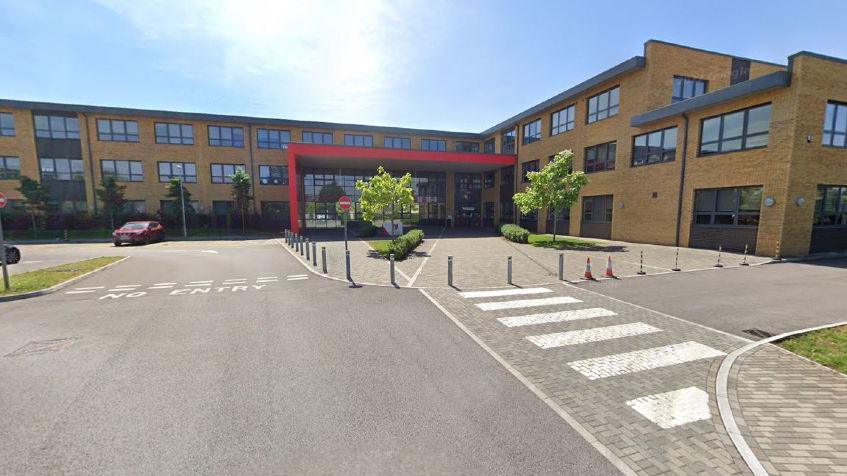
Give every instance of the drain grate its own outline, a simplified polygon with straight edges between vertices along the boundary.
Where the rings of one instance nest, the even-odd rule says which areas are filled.
[[[40,341],[34,341],[30,342],[10,353],[5,355],[5,357],[13,357],[18,356],[62,351],[74,343],[78,339],[70,338],[59,338],[61,339],[56,339]]]
[[[776,334],[770,332],[755,328],[751,329],[748,329],[741,331],[754,336],[762,339],[772,337]]]

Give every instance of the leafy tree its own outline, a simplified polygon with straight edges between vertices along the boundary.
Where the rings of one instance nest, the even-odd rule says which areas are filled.
[[[119,184],[114,177],[107,176],[102,178],[101,183],[101,188],[97,189],[96,193],[98,197],[103,203],[104,209],[109,215],[112,230],[115,228],[114,215],[123,212],[126,203],[125,194],[126,187]]]
[[[26,176],[20,176],[20,186],[16,190],[23,195],[27,212],[30,216],[32,220],[33,231],[34,235],[37,234],[37,216],[42,215],[45,211],[50,198],[49,188],[45,185],[37,181]]]
[[[516,193],[513,197],[514,202],[520,209],[522,213],[527,213],[544,208],[550,209],[554,211],[553,234],[553,243],[556,239],[556,218],[563,210],[571,207],[578,199],[581,188],[588,183],[588,179],[583,172],[572,172],[573,153],[569,150],[564,150],[555,155],[554,159],[539,171],[527,173],[527,177],[530,183],[525,192]]]
[[[249,175],[245,171],[238,169],[231,175],[232,183],[232,196],[234,200],[236,208],[241,216],[242,226],[242,233],[246,233],[246,217],[250,202],[253,198],[251,195],[251,180]]]
[[[410,205],[414,202],[413,191],[411,187],[412,177],[409,172],[398,178],[393,177],[380,166],[375,176],[366,181],[358,180],[355,185],[356,189],[360,192],[359,206],[366,221],[373,221],[377,215],[384,215],[387,209],[392,222],[392,231],[397,210]]]

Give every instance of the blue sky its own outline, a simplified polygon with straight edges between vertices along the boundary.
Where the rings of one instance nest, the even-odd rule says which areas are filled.
[[[627,2],[577,1],[537,2],[408,0],[276,1],[225,0],[125,1],[74,1],[0,0],[0,97],[33,100],[455,130],[478,132],[642,51],[644,41],[653,38],[780,63],[800,49],[847,58],[847,1],[785,1]]]

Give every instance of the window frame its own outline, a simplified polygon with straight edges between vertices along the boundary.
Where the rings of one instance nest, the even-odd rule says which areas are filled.
[[[245,164],[225,163],[210,163],[210,179],[212,184],[232,184],[232,180],[231,176],[238,170],[243,170],[246,174],[247,169]],[[222,174],[218,175],[215,174],[215,168],[216,166],[220,168]],[[232,173],[227,174],[225,170],[226,167],[232,167]]]
[[[397,149],[407,150],[411,150],[411,137],[393,136],[384,136],[383,144],[384,148]],[[401,146],[395,146],[398,142]]]
[[[536,159],[528,161],[521,163],[521,183],[529,183],[528,173],[540,171],[541,166],[540,159]]]
[[[301,142],[306,143],[316,144],[323,145],[332,145],[334,142],[334,136],[333,132],[326,132],[314,131],[302,130],[301,133]],[[314,139],[315,136],[321,136],[321,142],[315,142]],[[307,133],[311,139],[306,141]],[[327,135],[329,138],[329,142],[326,142]]]
[[[639,167],[664,163],[672,162],[676,160],[677,144],[679,140],[678,130],[678,126],[674,125],[669,127],[636,135],[632,137],[632,142],[631,159],[630,163],[631,167]],[[661,149],[659,153],[661,160],[653,162],[648,161],[650,156],[649,136],[656,133],[661,133],[660,137]],[[671,149],[664,149],[665,137],[665,133],[674,129],[676,137],[673,144],[673,156],[669,159],[665,159],[665,157]],[[636,159],[638,155],[636,152],[636,142],[639,137],[644,137],[647,141],[645,145],[646,151],[644,155],[644,161],[641,163],[636,163]]]
[[[772,102],[764,103],[719,114],[707,117],[700,120],[700,126],[697,152],[699,157],[712,156],[745,151],[767,148],[770,142],[770,131],[772,111]],[[770,108],[768,115],[768,127],[766,133],[759,132],[748,136],[749,118],[749,111],[756,109],[761,108],[766,106]],[[708,144],[717,143],[719,151],[703,153],[703,137],[704,125],[708,120],[720,118],[717,140],[708,142]],[[730,138],[724,138],[724,118],[743,111],[741,135]],[[726,151],[720,150],[723,142],[737,139],[741,140],[741,148]],[[768,143],[764,145],[748,147],[746,145],[749,138],[763,136],[768,136]]]
[[[542,137],[541,128],[542,130],[541,117],[534,120],[524,124],[522,127],[522,145],[527,145],[536,142],[540,141]]]
[[[516,150],[517,136],[517,127],[507,130],[503,130],[500,132],[501,144],[501,154],[515,154]],[[512,140],[509,141],[505,140],[508,138]]]
[[[244,148],[244,131],[243,127],[237,126],[207,125],[207,139],[209,147],[217,147],[240,148]],[[217,130],[217,138],[212,139],[212,130]],[[229,139],[224,139],[224,131],[229,131]],[[240,135],[240,139],[236,139],[236,130]],[[213,143],[213,141],[217,141],[217,143]]]
[[[168,161],[157,161],[157,172],[160,183],[168,183],[171,178],[183,177],[181,179],[182,183],[197,183],[198,179],[196,162]],[[169,170],[168,179],[163,180],[161,172],[161,164],[168,164]],[[181,164],[183,173],[182,175],[175,175],[173,172],[173,164]],[[195,174],[193,175],[186,175],[184,172],[187,164],[193,165]],[[193,177],[193,180],[186,179],[186,177]]]
[[[16,137],[16,131],[15,116],[13,112],[0,111],[0,137]],[[4,117],[10,119],[11,126],[4,126]]]
[[[357,134],[351,134],[347,133],[349,134],[344,134],[344,146],[361,147],[374,147],[374,142],[373,135]],[[355,143],[361,139],[361,144]]]
[[[762,185],[743,185],[745,186],[726,187],[695,189],[694,192],[692,225],[699,227],[736,227],[751,228],[758,227],[761,222],[762,207],[764,199],[764,189]],[[742,209],[742,189],[759,189],[759,193],[761,198],[758,210],[754,213],[750,210]],[[705,192],[715,192],[714,205],[713,210],[698,210],[698,193],[703,193]],[[720,210],[720,191],[734,190],[734,198],[735,204],[733,210]],[[739,219],[743,216],[756,216],[756,224],[739,224]],[[731,216],[733,223],[717,223],[717,216]],[[710,218],[709,223],[698,223],[698,216],[707,214]]]
[[[33,114],[33,118],[34,130],[36,139],[71,140],[80,140],[79,118],[75,116],[67,116],[43,114]],[[63,124],[62,134],[53,134],[59,130],[53,127],[54,120],[61,120]],[[47,118],[48,129],[38,128],[38,118]],[[75,130],[69,127],[70,123],[75,126]],[[48,135],[42,135],[45,131]]]
[[[586,124],[593,124],[616,116],[620,114],[621,95],[620,90],[620,84],[617,85],[590,96],[586,100]],[[600,97],[605,94],[609,94],[609,102],[607,103],[607,107],[602,110],[599,107]],[[592,122],[591,118],[592,114],[590,105],[592,99],[597,98],[598,108],[593,114],[595,118]],[[618,91],[618,101],[616,106],[612,106],[611,99],[611,92],[617,89]],[[605,112],[606,116],[602,118],[598,118],[601,112]],[[613,115],[609,113],[613,107],[617,108]]]
[[[447,141],[444,139],[438,139],[422,138],[421,141],[420,150],[430,151],[445,152],[447,151]],[[431,144],[437,144],[437,148],[432,148]],[[425,148],[424,144],[430,144],[430,146],[426,147]]]
[[[817,186],[817,194],[814,206],[813,227],[829,229],[838,228],[847,228],[847,200],[844,199],[847,197],[847,185],[823,184]],[[835,223],[827,224],[818,223],[823,216],[823,212],[826,205],[828,193],[830,189],[839,189],[835,201],[836,206],[834,211]],[[823,197],[820,196],[822,190],[824,193]],[[838,223],[840,217],[841,223]]]
[[[583,165],[583,172],[587,174],[591,173],[595,173],[615,170],[616,166],[617,141],[616,140],[589,146],[584,148]],[[594,170],[589,170],[589,164],[588,157],[590,149],[598,149],[603,146],[605,146],[606,152],[606,156],[603,162],[605,167],[601,169],[596,169],[596,165],[594,166]],[[612,168],[608,167],[609,161],[609,146],[613,144],[615,150],[612,156]],[[598,163],[599,154],[595,154],[594,164]]]
[[[259,184],[262,185],[275,186],[279,186],[288,185],[289,183],[288,167],[284,165],[266,164],[260,164],[259,167]],[[284,170],[284,174],[282,176],[279,180],[279,183],[271,182],[273,176],[269,171],[274,167],[278,167]],[[262,174],[264,168],[268,173],[266,176]]]
[[[680,75],[674,75],[672,81],[671,104],[696,97],[705,94],[709,93],[709,81],[705,79],[701,79],[697,78]],[[690,97],[685,97],[685,81],[693,81],[695,94]],[[676,96],[676,80],[682,80],[682,96]],[[703,84],[703,92],[699,94],[696,94],[696,86],[699,82]]]
[[[138,122],[134,120],[123,119],[97,118],[95,122],[98,141],[136,143],[140,142],[140,132]],[[115,133],[114,123],[123,123],[124,133]],[[107,133],[101,132],[101,123],[108,124],[109,128]],[[128,133],[128,124],[134,124],[135,132],[134,134]],[[124,136],[126,139],[116,139],[115,136]]]
[[[19,156],[0,156],[0,180],[16,180],[20,179],[21,175],[21,162]],[[16,174],[13,174],[8,171],[12,170],[7,165],[13,160],[17,161],[17,170]]]
[[[291,141],[291,134],[290,130],[263,128],[257,128],[256,133],[256,143],[258,149],[279,150],[283,150],[288,148],[288,145]],[[276,133],[278,140],[271,139],[271,133]],[[259,135],[263,132],[265,133],[266,139],[262,140]],[[288,139],[287,141],[283,141],[283,134],[287,135]]]
[[[456,141],[454,147],[455,152],[472,153],[480,153],[480,146],[479,142],[467,141]]]
[[[841,148],[847,148],[847,121],[845,121],[845,127],[843,131],[839,131],[835,129],[839,108],[845,109],[845,116],[847,116],[847,103],[834,100],[827,100],[824,114],[821,144],[826,147]],[[826,119],[827,111],[830,105],[834,106],[832,118],[832,128],[828,130],[827,128]],[[836,145],[834,140],[836,135],[842,136],[844,145]],[[825,142],[827,134],[829,137],[829,143]]]
[[[483,142],[483,153],[491,154],[495,154],[496,152],[496,138],[491,138]]]
[[[550,116],[550,137],[558,135],[569,131],[575,129],[575,109],[576,103],[571,104],[551,113]],[[565,112],[565,122],[561,122],[561,114]],[[556,120],[558,115],[559,124],[555,126],[555,118]],[[567,120],[569,116],[571,120]],[[571,113],[568,113],[569,109]]]
[[[156,144],[165,145],[174,145],[191,146],[195,145],[194,125],[190,123],[160,122],[154,122],[154,139]],[[168,135],[162,136],[158,134],[158,125],[164,125]],[[179,126],[179,136],[171,136],[171,126]],[[186,127],[190,128],[190,136],[185,136],[185,129]],[[173,142],[176,138],[180,142]],[[164,137],[164,142],[159,139]]]
[[[76,181],[85,181],[85,173],[83,159],[46,157],[38,157],[39,172],[39,176],[42,180],[59,181],[67,181],[71,182]],[[55,161],[68,161],[68,178],[59,178],[59,174],[65,174],[65,172],[59,172]],[[44,178],[43,161],[52,161],[53,172],[54,178]],[[73,163],[78,163],[79,167],[78,171],[74,172],[73,167]]]
[[[105,169],[105,162],[112,162],[115,171],[113,176],[117,182],[143,182],[144,175],[143,170],[143,161],[136,160],[116,159],[100,159],[101,167],[101,177],[107,177],[107,173]],[[126,162],[128,167],[129,173],[126,180],[122,179],[117,171],[117,162]],[[141,168],[141,174],[134,174],[132,171],[132,163],[138,164]],[[139,178],[136,180],[133,178],[135,177]]]

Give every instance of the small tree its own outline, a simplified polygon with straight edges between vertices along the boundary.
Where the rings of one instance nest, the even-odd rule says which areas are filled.
[[[111,228],[115,229],[114,215],[123,212],[126,203],[125,194],[126,187],[118,184],[114,177],[108,176],[102,178],[101,183],[101,188],[96,190],[96,194],[103,204],[104,210],[108,213],[110,220]]]
[[[245,171],[238,169],[231,175],[232,183],[232,196],[234,200],[236,208],[239,212],[241,216],[242,228],[242,233],[246,233],[246,216],[250,202],[253,198],[251,195],[251,180],[249,175]]]
[[[171,178],[166,187],[166,197],[174,200],[175,205],[173,210],[177,210],[177,214],[179,214],[180,200],[180,189],[182,190],[182,194],[185,210],[186,217],[193,215],[195,212],[191,203],[191,192],[182,184],[180,180],[176,178]],[[165,214],[165,210],[162,210],[163,217]]]
[[[553,230],[553,243],[556,239],[556,223],[558,214],[565,209],[570,208],[578,199],[581,188],[588,183],[588,179],[583,172],[572,172],[573,153],[569,150],[564,150],[555,155],[552,161],[539,171],[527,173],[527,177],[530,183],[525,192],[516,193],[513,197],[514,202],[520,209],[522,213],[527,213],[544,208],[552,209],[554,213]]]
[[[414,201],[413,191],[411,187],[412,177],[409,172],[398,178],[393,177],[380,166],[377,170],[377,174],[367,181],[357,180],[355,187],[360,193],[359,206],[366,221],[373,221],[377,215],[385,215],[387,209],[391,220],[393,232],[397,209],[406,206],[410,206]]]
[[[37,233],[37,216],[41,215],[45,212],[49,198],[49,188],[43,184],[26,176],[20,176],[20,186],[16,190],[23,195],[27,212],[30,216],[32,220],[33,231],[34,237]]]

